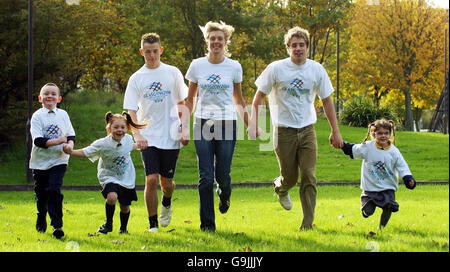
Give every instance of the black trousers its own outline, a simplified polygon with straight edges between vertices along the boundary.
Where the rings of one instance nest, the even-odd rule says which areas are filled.
[[[35,184],[35,199],[36,201],[38,218],[45,218],[48,211],[50,218],[50,224],[55,228],[61,228],[63,224],[62,218],[63,216],[62,205],[64,196],[61,192],[61,187],[63,182],[63,178],[67,167],[68,166],[64,164],[55,166],[47,170],[43,170],[33,169],[33,177]]]

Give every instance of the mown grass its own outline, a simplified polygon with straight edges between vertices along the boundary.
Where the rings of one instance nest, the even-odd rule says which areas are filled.
[[[65,252],[69,251],[96,252],[247,252],[365,252],[373,250],[383,252],[449,252],[449,189],[447,185],[419,185],[413,190],[408,190],[402,186],[397,193],[396,198],[400,205],[400,211],[393,214],[386,228],[378,232],[377,227],[381,212],[378,208],[373,216],[366,219],[362,217],[359,207],[360,189],[356,186],[319,186],[314,230],[298,232],[302,214],[297,188],[290,191],[294,204],[292,211],[287,211],[281,208],[270,187],[244,187],[234,188],[229,212],[223,216],[216,209],[216,219],[217,229],[215,233],[203,232],[199,230],[198,195],[196,189],[180,189],[175,191],[173,220],[167,228],[161,228],[159,233],[147,233],[148,224],[142,191],[138,191],[139,201],[132,204],[128,235],[118,235],[119,224],[118,207],[116,209],[113,232],[107,235],[96,235],[96,230],[104,222],[104,199],[99,192],[75,191],[64,191],[64,229],[66,236],[61,240],[52,239],[50,225],[46,233],[36,233],[35,228],[35,206],[33,192],[0,192],[0,252],[12,251],[17,252]]]
[[[449,181],[449,136],[438,133],[424,133],[401,131],[396,131],[396,145],[404,156],[415,178],[420,181],[441,180]],[[84,92],[70,95],[64,99],[60,106],[68,111],[77,136],[77,142],[75,148],[85,147],[95,140],[106,135],[104,119],[104,115],[107,111],[122,112],[123,94],[95,92]],[[268,133],[263,135],[263,140],[249,141],[245,135],[244,140],[238,140],[233,158],[231,174],[233,182],[269,182],[279,175],[278,163],[274,153],[270,147],[267,152],[260,150],[271,146]],[[318,158],[316,170],[316,175],[319,182],[338,181],[359,181],[361,160],[351,160],[339,150],[332,148],[327,141],[331,130],[325,117],[319,115],[319,119],[315,126],[318,140]],[[5,153],[0,155],[0,184],[23,184],[27,183],[25,173],[26,161],[25,141],[19,141],[12,149]],[[87,159],[72,157],[64,179],[64,185],[97,185],[96,171],[96,163],[92,163]],[[189,145],[181,149],[174,180],[179,184],[196,184],[198,180],[197,160],[193,140]],[[362,141],[367,132],[365,128],[357,128],[340,125],[341,133],[345,141],[357,143]],[[144,172],[139,151],[133,151],[132,156],[136,170],[136,184],[144,184]],[[239,134],[244,135],[244,126],[240,121]],[[270,118],[267,114],[266,123]]]

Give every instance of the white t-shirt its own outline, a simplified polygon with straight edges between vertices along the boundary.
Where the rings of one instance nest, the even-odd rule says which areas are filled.
[[[186,74],[185,78],[191,82],[198,84],[198,99],[194,116],[203,119],[226,120],[236,120],[237,116],[233,98],[234,87],[234,83],[242,83],[242,68],[239,62],[225,57],[221,63],[217,64],[213,64],[208,61],[207,57],[202,57],[192,61]]]
[[[179,119],[177,104],[182,101],[187,97],[188,89],[184,81],[183,76],[179,69],[173,66],[165,64],[161,62],[159,67],[154,69],[150,69],[144,66],[134,73],[129,79],[124,98],[123,108],[130,110],[137,110],[137,121],[150,123],[147,127],[140,130],[141,134],[148,142],[148,146],[154,146],[161,149],[180,149],[182,146],[179,141],[179,127],[181,123]]]
[[[326,71],[321,64],[309,59],[302,65],[298,65],[292,62],[289,57],[287,58],[270,63],[257,79],[255,83],[259,90],[266,94],[269,94],[269,104],[273,126],[280,126],[297,128],[301,128],[316,123],[317,119],[316,112],[314,106],[315,97],[317,94],[321,100],[331,95],[334,91],[333,87]]]
[[[30,130],[33,142],[33,143],[29,165],[30,169],[47,170],[54,166],[68,163],[70,155],[66,154],[63,150],[61,144],[44,148],[39,147],[34,144],[34,139],[42,137],[51,139],[55,139],[64,134],[67,136],[76,136],[67,112],[61,109],[55,108],[51,114],[45,106],[33,113],[31,120],[31,126]]]
[[[131,135],[127,134],[121,139],[120,143],[114,140],[111,134],[95,141],[89,146],[82,149],[85,155],[93,162],[99,160],[97,169],[98,171],[97,176],[102,188],[108,183],[115,183],[132,190],[135,186],[135,169],[130,154],[133,149],[133,140]]]
[[[391,189],[397,192],[398,188],[398,174],[402,177],[406,175],[412,175],[406,162],[398,149],[392,143],[387,150],[381,149],[376,146],[375,141],[368,141],[364,144],[356,144],[352,146],[353,157],[356,159],[362,159],[361,176],[361,189],[365,191],[371,191],[376,192]]]

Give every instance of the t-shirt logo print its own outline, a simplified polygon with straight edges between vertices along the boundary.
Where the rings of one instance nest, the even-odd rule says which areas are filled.
[[[285,88],[286,92],[290,95],[296,97],[300,97],[300,94],[308,95],[309,93],[309,89],[304,89],[303,86],[304,83],[303,80],[296,78],[295,79],[289,82],[289,87]]]
[[[375,177],[378,180],[382,180],[393,176],[394,174],[389,171],[386,166],[382,161],[378,161],[373,163],[372,162],[373,167],[372,169],[372,173]]]
[[[47,138],[53,139],[58,138],[61,133],[61,131],[58,125],[52,124],[46,128],[44,133],[44,137]]]
[[[297,78],[295,79],[292,81],[291,81],[290,85],[294,87],[294,88],[301,89],[303,84],[303,81]]]
[[[170,91],[165,91],[163,90],[163,86],[161,82],[152,82],[150,86],[146,88],[150,91],[149,92],[144,94],[143,97],[157,103],[162,102],[166,96],[170,95]]]
[[[220,82],[220,75],[217,75],[213,74],[211,75],[206,79],[211,83],[214,84],[219,84]]]
[[[124,174],[127,166],[128,164],[126,161],[126,157],[122,156],[118,156],[113,159],[113,169],[120,175]]]
[[[225,92],[229,87],[229,85],[227,84],[223,84],[219,81],[222,79],[220,75],[216,74],[210,74],[206,79],[206,80],[208,83],[199,85],[201,88],[205,89],[206,92],[210,94],[217,95],[222,92]]]

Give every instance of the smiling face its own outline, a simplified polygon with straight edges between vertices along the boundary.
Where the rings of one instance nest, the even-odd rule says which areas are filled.
[[[50,85],[45,85],[41,90],[40,94],[38,97],[40,103],[46,108],[50,110],[55,108],[57,104],[57,103],[61,102],[62,98],[60,95],[59,87]]]
[[[146,67],[152,69],[159,67],[160,63],[160,57],[163,51],[163,47],[161,47],[160,43],[157,42],[153,43],[148,43],[144,42],[141,49],[140,47],[140,53],[144,58]]]
[[[389,146],[389,140],[391,137],[391,133],[389,130],[382,127],[379,127],[377,130],[372,133],[372,136],[375,140],[377,144],[383,147],[385,147]]]
[[[127,132],[128,129],[127,124],[125,119],[121,118],[113,118],[111,122],[107,128],[108,133],[110,133],[115,141],[120,142],[120,140],[124,137]]]
[[[304,38],[295,36],[292,36],[292,37],[287,45],[287,48],[292,62],[298,65],[304,64],[306,61],[306,57],[309,49],[306,42]]]
[[[211,54],[218,55],[223,55],[225,51],[225,47],[227,42],[225,37],[225,33],[223,31],[219,30],[214,30],[209,33],[209,36],[206,41],[208,45],[208,49]]]

